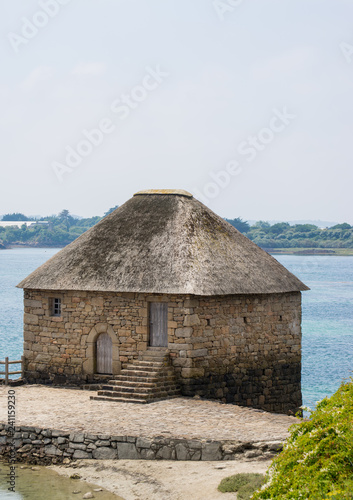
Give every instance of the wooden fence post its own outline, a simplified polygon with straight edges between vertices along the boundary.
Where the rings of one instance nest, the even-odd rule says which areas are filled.
[[[25,357],[23,354],[21,357],[21,378],[24,379],[25,363]]]
[[[8,373],[9,371],[9,358],[7,357],[5,357],[5,385],[8,385],[8,381],[9,377]]]

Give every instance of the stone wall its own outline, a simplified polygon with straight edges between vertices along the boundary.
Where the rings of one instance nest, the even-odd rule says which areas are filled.
[[[238,458],[255,459],[269,459],[282,449],[283,444],[279,441],[257,442],[222,441],[177,439],[158,437],[151,438],[143,437],[106,435],[74,432],[25,426],[17,426],[14,433],[12,427],[0,423],[0,456],[7,458],[11,450],[16,449],[16,461],[39,464],[60,463],[78,459],[113,459],[182,460],[202,461],[233,460]]]
[[[221,399],[225,402],[251,406],[277,412],[296,411],[301,404],[301,292],[280,294],[208,297],[162,296],[135,293],[61,292],[50,292],[25,290],[24,339],[24,352],[26,360],[26,379],[32,383],[82,384],[100,380],[105,377],[95,374],[94,349],[96,338],[102,332],[107,332],[113,340],[113,370],[115,374],[129,362],[138,357],[148,346],[148,303],[152,301],[168,301],[168,347],[172,363],[184,395]],[[62,299],[62,316],[50,316],[50,301],[54,296]]]

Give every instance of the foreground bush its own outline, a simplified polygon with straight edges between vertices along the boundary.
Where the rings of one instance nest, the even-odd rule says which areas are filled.
[[[311,412],[310,421],[304,421],[291,427],[291,435],[286,442],[283,450],[273,462],[266,475],[266,482],[257,493],[253,494],[252,499],[294,499],[317,500],[328,499],[332,500],[353,499],[353,381],[343,384],[332,397],[323,399],[317,406],[316,410]]]
[[[237,500],[246,500],[250,499],[252,494],[260,487],[264,480],[264,476],[262,474],[252,473],[240,473],[223,479],[218,487],[218,490],[224,493],[227,492],[237,492]]]

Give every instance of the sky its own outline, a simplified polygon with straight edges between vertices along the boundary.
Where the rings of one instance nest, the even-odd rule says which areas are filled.
[[[0,59],[2,64],[0,82],[0,140],[2,161],[0,179],[0,214],[15,212],[46,215],[57,213],[64,209],[81,216],[103,215],[110,207],[123,204],[137,191],[152,188],[177,188],[187,190],[221,216],[249,220],[322,220],[353,223],[352,166],[353,3],[349,0],[66,0],[0,0]]]

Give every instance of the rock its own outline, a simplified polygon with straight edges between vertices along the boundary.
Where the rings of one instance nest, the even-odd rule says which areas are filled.
[[[202,452],[202,458],[201,456],[202,461],[216,461],[221,459],[220,443],[216,442],[209,442],[211,443],[206,443],[203,445]]]
[[[151,439],[145,438],[137,438],[136,443],[136,447],[139,448],[144,448],[149,449],[151,445]]]
[[[25,444],[22,448],[18,449],[18,453],[26,453],[32,449],[32,444]]]
[[[83,443],[84,441],[84,434],[82,433],[78,433],[76,434],[70,434],[70,441],[74,442],[75,443]]]
[[[179,460],[185,461],[190,459],[190,455],[188,449],[182,444],[180,443],[175,446],[176,454],[176,459]]]
[[[81,477],[79,474],[75,473],[69,476],[71,478],[69,479],[73,479],[77,480],[82,478]]]
[[[84,499],[88,499],[95,498],[92,492],[86,492],[88,493],[84,494],[82,498]]]
[[[140,456],[134,444],[132,443],[117,443],[118,457],[120,459],[136,459],[140,458]]]
[[[70,464],[70,459],[68,458],[64,458],[62,463],[65,465]]]
[[[64,453],[62,451],[57,448],[53,445],[48,445],[50,446],[46,446],[44,449],[45,454],[49,456],[60,456]]]
[[[117,453],[116,449],[105,447],[100,447],[94,450],[93,449],[92,455],[94,459],[103,459],[101,460],[108,459],[113,459],[117,458]]]
[[[159,449],[156,456],[157,460],[159,458],[163,459],[168,460],[172,459],[172,450],[171,448],[167,446],[163,446],[160,450]]]
[[[91,454],[86,452],[85,451],[76,449],[73,455],[73,458],[76,459],[82,459],[91,458]]]
[[[98,440],[95,442],[95,446],[98,447],[109,447],[110,443],[110,441],[108,440]]]

